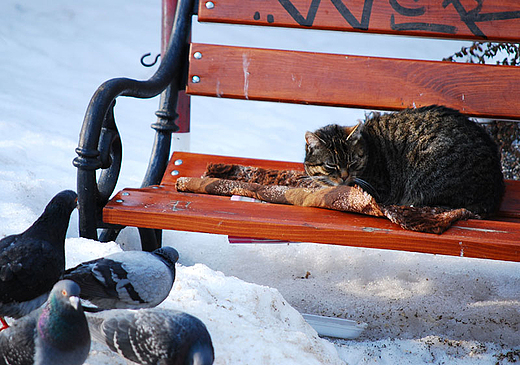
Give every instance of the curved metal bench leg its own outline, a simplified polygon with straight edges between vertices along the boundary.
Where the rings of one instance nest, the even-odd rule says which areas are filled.
[[[79,212],[79,226],[80,236],[97,240],[97,230],[100,226],[102,209],[108,200],[115,186],[119,172],[120,140],[113,116],[113,107],[116,98],[120,96],[128,96],[140,98],[148,98],[156,96],[171,85],[173,90],[169,93],[175,97],[185,76],[187,53],[187,41],[190,33],[192,16],[195,0],[178,0],[174,23],[167,52],[163,55],[161,64],[156,72],[149,80],[141,81],[125,78],[111,79],[102,84],[91,98],[83,123],[77,150],[78,157],[74,161],[74,165],[78,168],[77,185]],[[166,125],[162,123],[160,115],[154,129],[161,131],[159,139],[171,139],[171,131],[177,127],[173,123]],[[157,184],[161,181],[155,177],[159,175],[159,169],[148,176],[151,180],[143,182],[145,186]],[[154,166],[162,166],[164,157],[158,153],[159,158],[152,157],[150,163]],[[161,235],[154,234],[155,242],[145,244],[148,246],[157,246],[157,238]],[[96,173],[99,168],[103,169],[98,184]],[[115,232],[105,233],[107,238],[113,236]],[[171,142],[158,144],[168,146],[168,151]]]

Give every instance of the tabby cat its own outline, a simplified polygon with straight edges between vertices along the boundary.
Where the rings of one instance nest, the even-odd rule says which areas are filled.
[[[386,114],[371,113],[364,122],[352,127],[329,125],[312,132],[306,132],[306,146],[305,167],[307,174],[324,185],[358,185],[373,196],[381,204],[391,204],[413,206],[433,206],[449,208],[465,208],[483,217],[491,215],[497,211],[505,189],[497,145],[482,127],[454,109],[436,105]]]

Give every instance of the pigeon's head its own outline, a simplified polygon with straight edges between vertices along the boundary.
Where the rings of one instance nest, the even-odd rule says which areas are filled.
[[[70,216],[72,212],[77,206],[77,195],[74,191],[66,190],[57,194],[47,205],[43,213],[24,234],[27,234],[44,239],[59,245],[59,247],[63,246],[67,229],[69,224]]]
[[[172,248],[174,247],[165,246],[160,248],[153,251],[153,254],[161,258],[172,271],[173,273],[175,269],[175,264],[178,260],[179,259],[179,255],[176,249]]]
[[[38,331],[40,336],[45,339],[60,342],[60,345],[68,345],[71,339],[60,336],[68,326],[74,326],[78,325],[88,326],[82,309],[79,297],[80,291],[79,285],[70,280],[63,280],[57,282],[52,289],[47,302],[43,309],[38,321]]]
[[[55,213],[53,214],[58,214],[58,212],[62,212],[68,216],[70,216],[71,212],[77,207],[77,200],[78,196],[74,191],[70,190],[64,190],[59,193],[53,197],[46,207],[44,211],[51,211]]]
[[[80,288],[78,284],[71,280],[61,280],[55,284],[50,294],[49,299],[49,305],[52,309],[53,306],[63,309],[78,311],[82,311],[79,297],[80,295]]]
[[[36,353],[36,357],[41,356],[43,357],[34,363],[41,364],[69,363],[82,364],[88,356],[91,340],[87,321],[79,299],[80,289],[79,285],[70,280],[63,280],[56,283],[50,293],[49,298],[38,319],[37,328],[37,335],[41,339],[40,344],[42,351]],[[62,358],[64,356],[69,357],[69,361],[54,361]]]
[[[68,226],[68,222],[71,214],[73,210],[77,207],[77,200],[78,196],[74,191],[70,190],[64,190],[59,193],[52,198],[45,208],[44,212],[40,217],[37,222],[41,222],[44,224],[56,224],[63,223],[60,221],[66,222],[66,226]],[[48,223],[43,223],[44,222],[50,222]]]

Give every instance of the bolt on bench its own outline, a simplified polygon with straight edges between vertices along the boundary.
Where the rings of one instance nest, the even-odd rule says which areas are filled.
[[[201,177],[209,162],[237,164],[273,169],[303,170],[303,164],[296,163],[177,152],[170,153],[172,133],[179,131],[176,108],[184,119],[188,100],[184,93],[203,96],[383,110],[397,110],[434,104],[446,105],[473,117],[520,120],[520,67],[468,64],[435,61],[424,61],[189,43],[192,14],[197,13],[199,21],[265,26],[306,28],[425,37],[513,42],[520,42],[520,5],[514,0],[486,0],[471,10],[459,0],[387,1],[360,0],[351,2],[310,0],[222,0],[208,1],[178,0],[171,36],[160,65],[151,80],[112,79],[101,85],[92,98],[85,117],[74,163],[78,170],[78,186],[81,236],[98,240],[97,228],[104,228],[99,239],[104,241],[113,240],[124,226],[139,227],[143,249],[150,250],[161,245],[161,229],[194,231],[246,237],[322,243],[513,261],[520,261],[520,182],[506,181],[506,193],[498,216],[491,220],[470,220],[458,222],[441,235],[407,231],[385,219],[317,208],[232,201],[227,197],[177,192],[176,182],[179,177]],[[146,98],[161,94],[161,107],[157,114],[155,145],[141,189],[123,189],[111,199],[120,169],[122,148],[113,112],[115,100],[119,95]],[[103,169],[98,180],[95,175],[98,169]],[[165,0],[167,8],[175,5]]]

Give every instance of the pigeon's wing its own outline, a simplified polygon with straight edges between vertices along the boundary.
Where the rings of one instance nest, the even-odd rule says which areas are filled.
[[[204,324],[197,318],[179,311],[152,308],[134,311],[116,310],[101,313],[88,318],[91,325],[91,333],[93,337],[107,344],[111,350],[118,353],[128,359],[135,362],[139,361],[143,364],[158,364],[161,359],[175,360],[174,364],[183,363],[185,358],[198,356],[202,360],[201,364],[212,364],[214,357],[214,352],[209,334]]]
[[[82,264],[66,273],[63,277],[76,281],[80,286],[82,290],[81,297],[88,300],[102,308],[109,309],[120,306],[121,308],[130,307],[139,307],[147,304],[148,300],[142,298],[140,294],[133,284],[144,286],[139,280],[147,277],[141,275],[141,272],[133,274],[137,275],[134,282],[130,279],[128,270],[140,271],[133,267],[132,262],[128,263],[119,259],[112,259],[107,257],[98,259],[94,262]],[[154,290],[147,287],[147,290]]]
[[[167,317],[151,315],[147,312],[150,309],[130,310],[117,309],[88,316],[90,330],[92,337],[101,342],[106,344],[111,350],[119,354],[129,360],[143,364],[158,364],[161,358],[168,358],[171,351],[171,346],[175,346],[175,341],[172,341],[164,327]]]
[[[65,263],[64,256],[59,250],[55,250],[48,242],[30,238],[24,238],[19,236],[14,243],[10,245],[0,252],[0,301],[6,303],[27,301],[46,293],[50,291],[52,287],[59,279],[63,272]]]
[[[34,360],[35,348],[35,330],[37,321],[37,317],[33,315],[29,315],[14,322],[12,326],[0,332],[0,365],[23,364],[32,364]]]
[[[128,312],[107,319],[103,322],[102,329],[106,343],[112,351],[116,352],[128,359],[135,362],[150,364],[154,364],[158,362],[161,354],[156,353],[156,346],[148,346],[153,338],[153,334],[149,331],[143,330],[143,328],[136,326],[136,322],[135,313]]]
[[[64,279],[69,279],[75,281],[81,288],[81,298],[89,300],[93,298],[113,298],[117,299],[118,295],[116,287],[116,282],[118,279],[118,275],[111,268],[111,259],[101,258],[82,263],[71,269],[66,270],[63,276]]]
[[[19,263],[14,264],[12,257],[12,251],[16,249],[15,244],[17,240],[20,235],[13,235],[3,238],[0,242],[0,289],[2,289],[2,283],[12,280],[17,269],[21,267]],[[0,294],[4,292],[4,290],[0,290]]]
[[[0,240],[0,252],[2,252],[14,242],[15,242],[18,237],[22,235],[20,234],[13,234],[15,235],[10,235],[5,237]]]

